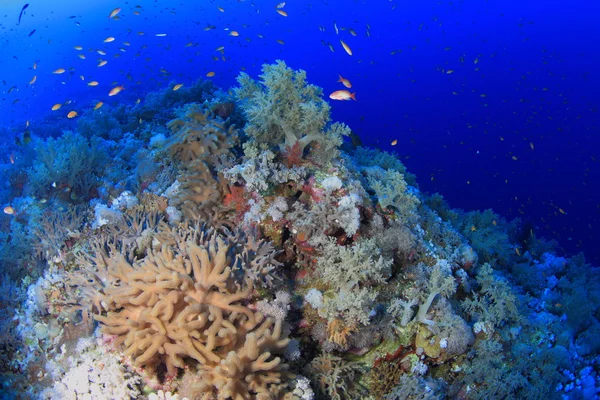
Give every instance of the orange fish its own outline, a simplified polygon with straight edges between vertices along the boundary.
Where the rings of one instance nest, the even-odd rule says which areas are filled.
[[[283,16],[286,17],[288,16],[287,12],[284,12],[286,11],[280,9],[276,9],[277,13],[278,13]]]
[[[102,42],[106,43],[109,43],[114,41],[116,39],[113,37],[109,37],[107,38]]]
[[[78,115],[76,111],[70,111],[67,115],[68,118],[70,119],[76,117]]]
[[[351,88],[352,86],[351,82],[348,80],[344,78],[340,75],[339,76],[339,80],[336,82],[340,82],[347,88]]]
[[[53,105],[51,109],[53,111],[55,111],[61,108],[62,106],[62,104],[58,103],[54,105]]]
[[[115,8],[115,9],[111,11],[108,17],[110,20],[110,18],[114,18],[121,10],[121,8]]]
[[[182,84],[176,84],[173,88],[173,89],[171,90],[176,91],[182,87],[184,85]]]
[[[349,100],[351,99],[356,101],[355,94],[356,93],[350,93],[349,91],[345,90],[338,90],[330,94],[329,98],[335,100]]]
[[[350,48],[344,41],[340,40],[341,43],[344,49],[347,53],[347,54],[351,56],[353,54],[351,49]]]
[[[100,67],[101,67],[107,64],[107,62],[108,61],[104,60],[100,62],[99,62],[97,66]]]
[[[16,211],[15,210],[12,206],[6,206],[3,211],[5,212],[3,213],[10,215],[14,215]]]
[[[34,76],[29,83],[31,85],[35,83],[37,78],[38,77]]]
[[[65,72],[65,69],[61,68],[59,68],[52,72],[54,74],[61,74]]]
[[[108,95],[110,96],[114,96],[121,92],[124,88],[121,84],[121,86],[113,87],[115,88],[111,89]]]
[[[95,105],[94,110],[98,110],[101,106],[102,108],[103,103],[104,102],[100,101]]]
[[[215,76],[215,72],[211,71],[206,74],[207,77],[211,77]]]

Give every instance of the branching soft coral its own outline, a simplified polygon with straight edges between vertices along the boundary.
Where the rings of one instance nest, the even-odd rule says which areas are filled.
[[[242,101],[241,106],[248,120],[244,130],[250,138],[250,143],[263,149],[277,147],[282,152],[296,149],[301,156],[307,147],[311,144],[311,157],[321,164],[337,156],[337,148],[342,144],[342,136],[348,135],[350,131],[346,125],[337,123],[330,125],[330,106],[322,97],[322,88],[306,83],[306,72],[302,70],[295,71],[291,69],[281,60],[277,60],[275,64],[264,64],[260,84],[242,72],[237,79],[240,87],[234,89],[236,97]]]
[[[89,140],[78,134],[67,131],[62,137],[45,139],[46,141],[36,138],[34,142],[36,157],[32,167],[28,172],[29,176],[29,181],[27,193],[42,198],[47,198],[51,196],[55,196],[66,202],[72,202],[78,199],[88,199],[93,196],[91,190],[97,185],[107,163],[107,155],[100,143],[93,139]]]
[[[221,235],[208,231],[181,234],[175,246],[163,245],[160,251],[150,251],[148,255],[139,261],[128,260],[114,247],[110,253],[103,252],[93,259],[81,272],[92,280],[87,289],[87,295],[95,295],[94,308],[102,313],[94,317],[102,323],[102,333],[116,336],[115,343],[123,347],[125,354],[132,357],[136,366],[155,367],[164,363],[170,375],[176,375],[176,368],[184,368],[186,359],[194,359],[204,371],[198,389],[206,398],[215,393],[218,399],[233,399],[268,398],[263,393],[277,393],[287,385],[285,371],[287,367],[275,353],[284,351],[289,340],[282,336],[281,323],[252,310],[246,304],[253,294],[253,281],[247,275],[237,273],[239,258],[231,250],[244,243],[236,243]]]

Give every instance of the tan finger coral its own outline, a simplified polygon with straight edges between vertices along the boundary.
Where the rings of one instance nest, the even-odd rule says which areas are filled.
[[[178,368],[185,368],[187,359],[198,361],[202,374],[198,389],[201,394],[211,394],[223,399],[272,398],[256,396],[260,393],[271,396],[281,392],[286,386],[286,365],[273,354],[282,352],[287,346],[289,339],[282,337],[281,321],[276,322],[249,308],[246,303],[252,298],[253,282],[238,266],[237,245],[231,239],[210,231],[199,233],[187,235],[185,242],[155,250],[139,261],[130,261],[113,247],[108,258],[105,253],[95,258],[97,264],[84,267],[83,273],[102,277],[102,286],[96,287],[102,294],[94,299],[95,307],[104,311],[95,317],[102,325],[103,333],[116,336],[115,343],[123,348],[125,354],[131,357],[135,365],[152,369],[164,363],[170,376],[175,376]]]

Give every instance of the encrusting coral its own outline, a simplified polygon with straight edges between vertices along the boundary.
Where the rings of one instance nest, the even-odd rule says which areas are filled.
[[[103,251],[90,258],[91,262],[78,272],[91,279],[83,296],[91,294],[96,297],[87,301],[97,314],[93,317],[102,323],[102,333],[115,336],[114,343],[124,348],[124,354],[132,357],[135,365],[154,369],[163,363],[166,367],[168,375],[174,377],[178,368],[185,368],[185,359],[194,359],[202,370],[196,390],[208,399],[212,393],[220,399],[270,399],[287,386],[287,366],[275,354],[284,352],[289,341],[282,333],[282,321],[276,321],[252,310],[247,304],[253,295],[253,280],[241,270],[238,248],[245,245],[231,240],[234,236],[224,236],[210,230],[201,230],[178,236],[187,240],[174,246],[163,245],[160,250],[152,250],[138,262],[129,260],[113,245],[109,245],[110,252]],[[79,279],[79,286],[85,285]]]

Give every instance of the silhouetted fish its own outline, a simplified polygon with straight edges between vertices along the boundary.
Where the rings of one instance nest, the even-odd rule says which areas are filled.
[[[36,29],[35,29],[31,31],[28,36],[30,37],[31,36],[36,32]]]
[[[18,23],[20,26],[20,23],[22,16],[24,13],[25,9],[27,9],[29,5],[29,3],[28,3],[23,6],[19,16]]]

